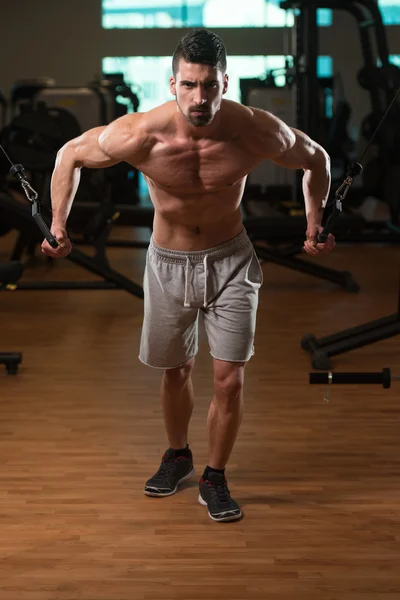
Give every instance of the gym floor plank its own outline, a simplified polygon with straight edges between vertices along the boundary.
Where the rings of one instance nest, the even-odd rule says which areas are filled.
[[[83,291],[28,291],[0,292],[0,351],[21,351],[24,356],[17,375],[9,375],[0,367],[0,600],[287,600],[398,600],[400,593],[399,387],[359,386],[331,386],[329,402],[324,402],[322,387],[309,385],[310,357],[299,345],[304,333],[323,336],[397,311],[400,248],[393,246],[340,245],[330,256],[318,258],[319,264],[351,271],[362,290],[350,294],[332,283],[264,262],[264,283],[260,296],[255,354],[246,368],[244,420],[226,473],[232,495],[242,506],[244,519],[233,523],[215,523],[208,518],[206,509],[197,502],[197,484],[207,458],[206,415],[212,392],[212,365],[203,331],[194,374],[196,399],[189,439],[194,455],[196,474],[174,497],[150,498],[143,494],[144,481],[157,469],[166,442],[158,396],[161,373],[142,365],[137,359],[144,301],[121,290]],[[399,374],[399,339],[394,337],[332,358],[336,371],[381,371],[384,366]],[[50,264],[38,251],[36,261],[25,269],[24,280],[87,279],[89,275],[65,260]],[[140,284],[145,260],[145,250],[110,248],[110,264]],[[0,238],[0,260],[7,260],[14,238],[12,233]]]

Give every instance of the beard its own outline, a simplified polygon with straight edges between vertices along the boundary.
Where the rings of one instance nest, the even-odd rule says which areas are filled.
[[[213,117],[211,111],[207,110],[198,110],[203,114],[192,114],[198,112],[195,110],[189,110],[188,114],[186,118],[192,125],[196,127],[200,127],[208,125],[212,121]]]
[[[177,103],[179,108],[181,112],[192,126],[197,127],[202,127],[210,124],[214,117],[213,113],[209,108],[199,107],[193,107],[189,109],[186,114],[182,109],[177,101]],[[200,114],[193,114],[198,113]]]

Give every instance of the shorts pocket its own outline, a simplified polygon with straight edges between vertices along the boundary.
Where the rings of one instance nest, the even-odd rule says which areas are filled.
[[[245,280],[246,282],[256,289],[260,288],[263,283],[263,272],[260,263],[256,254],[255,250],[253,250],[253,254],[251,259],[246,269]]]

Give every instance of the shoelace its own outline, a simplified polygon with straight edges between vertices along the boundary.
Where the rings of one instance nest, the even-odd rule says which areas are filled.
[[[225,482],[216,482],[211,483],[210,481],[210,488],[214,491],[216,496],[217,496],[219,502],[225,502],[229,501],[230,497],[229,496],[229,491]]]
[[[163,460],[160,466],[156,475],[156,477],[161,479],[164,482],[169,482],[169,476],[172,471],[175,467],[175,461],[173,460]]]

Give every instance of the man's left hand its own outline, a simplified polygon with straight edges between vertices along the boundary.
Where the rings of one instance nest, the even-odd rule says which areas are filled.
[[[318,235],[323,232],[323,227],[320,225],[311,225],[309,224],[307,228],[306,235],[307,239],[304,243],[304,249],[308,254],[313,255],[326,254],[332,251],[336,244],[335,239],[333,235],[329,233],[325,243],[318,243],[317,240]]]

